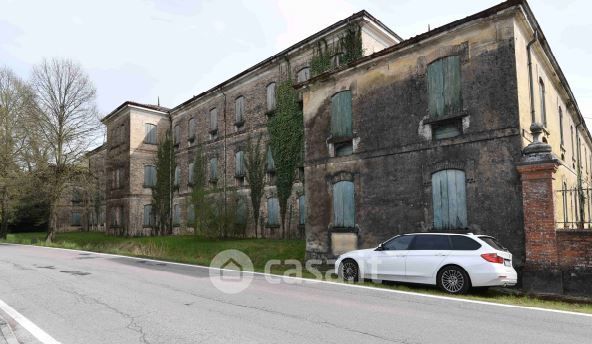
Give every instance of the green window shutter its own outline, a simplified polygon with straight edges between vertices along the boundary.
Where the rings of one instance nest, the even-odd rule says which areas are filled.
[[[146,123],[145,126],[145,143],[152,144],[156,144],[156,133],[157,135],[156,125]]]
[[[212,158],[210,161],[210,179],[216,179],[217,177],[217,158]]]
[[[218,122],[217,112],[217,108],[214,108],[210,110],[210,130],[212,131],[217,130],[218,126],[217,120]]]
[[[429,112],[431,116],[435,118],[444,116],[444,84],[442,66],[442,58],[432,63],[428,66],[427,75],[428,90],[429,106]]]
[[[267,151],[267,162],[266,160],[267,170],[269,172],[274,172],[275,170],[275,165],[272,152],[271,146],[268,146]]]
[[[189,204],[187,210],[187,220],[189,224],[193,225],[195,221],[195,210],[193,204]]]
[[[175,167],[174,176],[174,184],[175,186],[179,186],[180,182],[180,167],[178,166]]]
[[[192,161],[190,164],[189,162],[188,173],[188,178],[189,183],[193,183],[194,173],[194,164]]]
[[[352,96],[351,91],[343,91],[336,94],[332,97],[331,110],[331,132],[334,137],[352,137]]]
[[[144,166],[144,185],[146,186],[150,186],[151,184],[151,175],[150,166]]]
[[[71,218],[71,222],[72,226],[80,226],[81,224],[81,214],[78,212],[73,212]]]
[[[443,170],[437,172],[432,175],[432,188],[433,200],[434,222],[434,228],[439,230],[467,228],[466,192],[465,177],[464,171],[458,170]]]
[[[238,97],[235,101],[235,123],[238,123],[243,121],[244,109],[244,97],[242,96],[240,97]]]
[[[240,177],[244,176],[244,153],[243,151],[239,151],[235,153],[235,175],[236,177]]]
[[[298,200],[299,212],[299,223],[300,225],[304,225],[305,224],[306,214],[306,207],[305,196],[303,195],[301,195]]]
[[[447,115],[451,115],[460,114],[462,110],[461,95],[461,86],[460,63],[460,56],[450,56],[442,59],[442,63],[444,86],[444,113]]]
[[[145,226],[150,226],[153,224],[152,221],[152,206],[150,205],[144,205],[143,224]]]
[[[354,187],[353,182],[349,181],[341,181],[333,185],[333,206],[334,216],[333,223],[335,227],[353,228],[355,225],[355,210]]]
[[[246,224],[247,218],[247,206],[245,201],[243,198],[239,198],[237,205],[236,216],[236,223],[242,225]]]

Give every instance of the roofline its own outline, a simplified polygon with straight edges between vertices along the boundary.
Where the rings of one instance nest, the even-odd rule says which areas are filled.
[[[102,121],[100,122],[104,123],[124,108],[128,106],[136,107],[139,108],[150,111],[157,112],[163,114],[168,114],[170,110],[170,109],[166,111],[157,110],[150,107],[145,106],[147,105],[131,101],[126,101],[120,105],[115,109],[100,120]],[[167,109],[165,108],[163,107],[163,109]]]
[[[539,31],[539,39],[538,41],[548,58],[567,94],[580,121],[580,123],[586,130],[588,139],[592,142],[592,136],[586,125],[586,123],[569,84],[548,43],[543,32],[526,0],[509,0],[464,18],[449,23],[419,35],[410,38],[391,47],[386,48],[378,52],[351,62],[343,68],[340,68],[327,71],[299,84],[294,85],[294,89],[300,89],[319,80],[325,79],[334,74],[346,70],[375,59],[406,48],[411,46],[472,21],[489,17],[505,10],[515,7],[523,9],[526,19],[532,26],[533,30]]]
[[[218,90],[224,86],[275,60],[300,47],[316,39],[321,37],[351,21],[366,17],[400,41],[403,39],[389,28],[365,10],[361,10],[344,19],[340,20],[318,32],[292,45],[278,53],[269,57],[215,86],[194,96],[180,104],[170,109],[169,113],[175,112],[199,98]]]
[[[104,143],[99,146],[85,153],[85,156],[88,157],[94,154],[99,152],[99,151],[104,149],[105,147],[106,149],[106,144]]]

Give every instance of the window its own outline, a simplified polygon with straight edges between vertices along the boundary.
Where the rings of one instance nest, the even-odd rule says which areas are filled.
[[[211,158],[210,161],[209,168],[210,176],[209,180],[213,182],[217,181],[218,178],[217,173],[217,158]]]
[[[239,178],[243,178],[245,174],[245,168],[244,153],[243,151],[239,151],[235,153],[235,177]]]
[[[451,120],[446,122],[438,123],[434,123],[432,126],[433,136],[436,140],[455,137],[460,135],[462,131],[461,130],[461,122],[458,120]]]
[[[351,142],[347,142],[343,143],[337,143],[334,145],[335,149],[335,156],[344,156],[351,155],[353,152],[353,146]]]
[[[156,167],[152,165],[147,165],[145,166],[144,167],[144,187],[152,187],[156,186]]]
[[[235,99],[235,124],[237,127],[241,127],[244,123],[244,103],[245,97],[241,96]]]
[[[434,228],[439,230],[448,229],[458,229],[467,227],[466,195],[465,176],[464,171],[451,169],[436,172],[432,176],[432,187],[434,224]]]
[[[173,208],[173,224],[177,226],[180,224],[180,206],[179,204],[175,204]]]
[[[435,61],[428,65],[427,72],[427,78],[429,105],[429,112],[432,118],[436,118],[460,114],[462,110],[461,85],[460,60],[459,56],[448,56]]]
[[[465,236],[455,235],[452,236],[450,236],[453,251],[454,250],[465,250],[463,251],[475,250],[479,249],[482,245],[470,238]]]
[[[188,181],[189,185],[193,185],[194,179],[194,162],[190,162],[188,166]]]
[[[543,81],[542,78],[539,78],[539,92],[540,104],[541,120],[544,126],[546,127],[547,125],[546,116],[545,95],[545,86]]]
[[[355,212],[354,189],[353,181],[341,181],[333,184],[333,226],[343,228],[353,228],[355,224]]]
[[[111,223],[113,227],[117,227],[121,226],[122,212],[122,208],[120,207],[114,207],[113,210],[113,216],[111,220]]]
[[[267,201],[267,207],[268,215],[267,224],[270,226],[279,226],[279,203],[278,198],[273,197],[275,198],[269,198]]]
[[[415,239],[410,247],[410,250],[450,250],[451,248],[449,239],[447,235],[420,234],[422,235],[416,235]]]
[[[122,187],[123,179],[123,168],[117,168],[112,171],[112,189],[118,189]]]
[[[398,236],[392,239],[385,243],[384,242],[383,248],[386,250],[408,250],[410,244],[414,237],[413,235],[401,235],[403,236]]]
[[[193,204],[189,204],[189,205],[187,209],[187,221],[189,225],[194,226],[195,224],[195,210]]]
[[[310,68],[308,67],[304,67],[297,72],[297,83],[300,83],[306,81],[310,78]]]
[[[196,119],[194,118],[190,118],[188,124],[188,139],[191,143],[192,142],[195,140],[196,134]]]
[[[153,124],[146,123],[145,126],[145,136],[144,143],[149,144],[157,144],[157,126]]]
[[[247,220],[247,206],[246,202],[244,198],[239,198],[237,202],[236,215],[236,219],[235,217],[236,224],[242,225],[246,224]]]
[[[173,131],[174,129],[173,133],[174,145],[179,145],[180,141],[180,129],[179,125],[175,125]]]
[[[306,196],[302,195],[298,198],[299,218],[299,225],[305,225],[306,215],[306,204],[305,197]]]
[[[338,67],[343,59],[343,53],[337,53],[331,57],[331,63],[332,67]]]
[[[352,96],[351,91],[342,91],[332,96],[331,103],[331,133],[333,137],[352,137]]]
[[[71,217],[71,225],[74,226],[81,226],[81,213],[79,212],[72,212]]]
[[[146,205],[144,205],[143,220],[143,226],[146,227],[152,227],[154,224],[155,223],[153,214],[152,213],[152,205],[150,204]]]
[[[179,187],[180,183],[180,167],[178,166],[176,166],[174,172],[174,185],[175,187]]]
[[[267,86],[266,90],[267,110],[268,112],[276,109],[276,84],[277,83],[273,82]]]
[[[560,133],[560,142],[562,146],[564,145],[564,141],[563,124],[563,114],[562,109],[560,106],[558,110],[559,111],[559,115]]]
[[[493,248],[497,250],[504,251],[508,251],[507,248],[506,248],[500,243],[495,238],[487,236],[481,236],[478,238],[482,240]]]
[[[81,190],[76,188],[72,192],[72,203],[77,204],[82,202],[82,197]]]
[[[266,161],[267,171],[268,173],[272,173],[275,172],[275,165],[272,152],[271,146],[268,146],[267,151],[267,156]]]
[[[214,108],[210,110],[210,119],[209,117],[210,133],[212,133],[214,136],[217,132],[218,126],[218,121],[217,108]]]

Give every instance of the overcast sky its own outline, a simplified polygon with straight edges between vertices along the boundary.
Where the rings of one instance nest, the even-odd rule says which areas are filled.
[[[104,115],[126,100],[155,104],[160,96],[161,105],[172,107],[213,86],[331,24],[364,8],[405,39],[426,31],[429,24],[433,28],[470,15],[500,2],[495,0],[429,0],[395,0],[373,1],[347,0],[289,0],[213,1],[151,0],[53,1],[0,0],[0,65],[6,65],[27,79],[32,67],[44,57],[68,57],[79,62],[90,75],[97,88],[99,109]],[[587,0],[531,0],[530,4],[574,92],[584,116],[592,117],[592,69],[588,65],[592,50],[590,39],[592,35],[591,2]],[[588,127],[592,128],[592,120],[588,120]]]

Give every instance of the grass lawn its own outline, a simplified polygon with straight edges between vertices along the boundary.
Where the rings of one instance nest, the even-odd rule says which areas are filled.
[[[305,249],[305,244],[303,240],[241,239],[227,239],[223,240],[211,239],[188,235],[184,236],[149,237],[126,238],[109,236],[102,233],[92,232],[71,232],[69,233],[58,233],[54,242],[50,245],[44,244],[45,233],[29,233],[9,234],[5,242],[66,248],[125,255],[201,265],[209,265],[212,258],[221,251],[228,249],[236,249],[242,251],[250,257],[256,271],[264,271],[266,262],[272,259],[284,260],[293,259],[300,261],[304,267]],[[452,296],[467,299],[505,304],[580,312],[592,314],[592,303],[576,303],[560,301],[552,301],[525,295],[510,295],[493,289],[483,292],[474,292],[468,295]],[[375,287],[442,296],[451,296],[435,288],[393,284],[385,284],[365,282],[364,285]],[[271,272],[277,274],[282,274],[288,270],[294,269],[294,265],[275,265]],[[313,275],[304,271],[303,278],[314,278]]]

